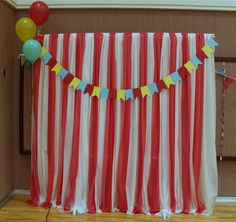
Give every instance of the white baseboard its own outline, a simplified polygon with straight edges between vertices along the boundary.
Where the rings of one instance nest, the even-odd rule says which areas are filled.
[[[5,197],[0,200],[0,208],[2,208],[13,196],[18,195],[29,196],[30,194],[30,190],[26,190],[16,189],[8,193]],[[216,199],[216,203],[236,203],[236,197],[217,197]]]
[[[236,203],[236,197],[217,197],[216,200],[217,203]]]
[[[236,197],[217,197],[216,200],[217,203],[236,203]],[[30,190],[24,190],[16,189],[12,191],[12,196],[17,195],[28,195],[26,196],[30,195]]]
[[[1,199],[0,200],[0,209],[11,199],[13,195],[13,191],[12,191],[10,192],[6,195],[6,196]]]
[[[18,195],[24,196],[28,196],[30,195],[30,191],[28,190],[24,190],[16,189],[10,192],[4,197],[1,199],[0,200],[0,208],[2,208],[13,196]]]
[[[22,195],[26,196],[30,195],[30,190],[26,190],[17,189],[13,190],[13,195]]]

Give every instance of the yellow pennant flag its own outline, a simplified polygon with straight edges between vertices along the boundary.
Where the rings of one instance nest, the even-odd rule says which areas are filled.
[[[117,100],[120,100],[121,99],[125,101],[125,90],[119,89],[121,90],[117,90]]]
[[[168,89],[172,83],[174,86],[174,82],[171,76],[172,75],[169,75],[165,77],[164,76],[163,80],[165,84],[167,87]]]
[[[101,88],[100,87],[94,86],[93,91],[91,97],[96,96],[98,99],[100,96]]]
[[[145,97],[145,95],[150,96],[151,96],[151,94],[148,86],[143,86],[140,88],[141,90],[142,97]]]
[[[214,52],[214,48],[213,50],[207,43],[202,49],[203,52],[209,57],[211,54],[212,53]]]
[[[196,70],[196,68],[192,62],[191,60],[189,61],[188,62],[184,64],[184,66],[188,71],[191,75],[192,71],[192,70]]]
[[[81,80],[76,77],[75,76],[69,85],[70,86],[74,88],[75,90],[77,88],[80,82],[80,81]]]
[[[55,71],[56,75],[58,75],[58,74],[61,70],[63,68],[58,62],[52,69],[51,71]]]
[[[44,47],[42,47],[41,50],[41,57],[42,57],[47,53],[47,49]]]

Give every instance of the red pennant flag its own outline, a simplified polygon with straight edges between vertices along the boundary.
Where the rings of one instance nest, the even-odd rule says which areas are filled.
[[[234,79],[229,77],[225,77],[224,80],[224,87],[226,91],[230,86],[231,86],[234,81]]]
[[[196,55],[201,62],[203,63],[205,58],[208,58],[206,54],[201,50],[203,49],[199,50],[196,54]]]
[[[118,92],[114,89],[111,89],[109,90],[108,99],[116,99],[117,93]]]
[[[74,78],[74,76],[70,73],[68,73],[63,80],[64,83],[68,86]]]
[[[138,98],[142,98],[142,96],[141,89],[139,88],[134,88],[133,91],[134,98],[135,100],[138,96]]]
[[[94,86],[90,84],[87,84],[85,89],[84,94],[89,93],[87,94],[92,95],[93,90]]]
[[[187,69],[183,66],[182,67],[178,69],[178,72],[182,79],[186,76],[190,76],[190,74]]]
[[[50,70],[57,64],[57,62],[53,56],[48,62],[47,65],[48,65]]]
[[[164,81],[162,80],[160,80],[156,82],[157,87],[160,93],[163,89],[167,89],[167,87]]]

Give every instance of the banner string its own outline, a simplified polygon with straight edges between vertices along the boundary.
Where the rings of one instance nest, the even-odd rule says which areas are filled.
[[[225,78],[224,76],[224,80],[221,82],[223,83],[222,86],[222,97],[221,101],[222,105],[221,114],[221,132],[220,139],[221,137],[220,144],[220,161],[222,161],[223,157],[224,141],[224,130],[225,126],[224,128],[225,118],[225,92],[226,90],[224,84]],[[224,74],[226,70],[225,69],[225,65],[223,62],[223,68]]]

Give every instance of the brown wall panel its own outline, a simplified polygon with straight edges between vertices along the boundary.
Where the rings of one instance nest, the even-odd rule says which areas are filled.
[[[236,56],[236,43],[235,39],[236,33],[236,12],[190,11],[158,10],[151,10],[147,9],[143,10],[131,9],[79,9],[77,10],[52,10],[51,15],[47,23],[43,27],[41,32],[46,33],[85,32],[191,32],[212,33],[216,34],[216,38],[220,45],[217,49],[216,56]],[[236,106],[236,84],[227,92],[226,99],[226,111],[225,148],[224,153],[228,155],[236,155],[236,141],[234,133],[236,129],[236,114],[235,110]],[[236,167],[236,162],[227,163],[222,161],[219,165],[219,195],[223,196],[226,195],[236,196],[236,180],[233,169]],[[26,156],[20,156],[18,153],[18,143],[14,142],[15,147],[14,154],[14,170],[15,186],[18,188],[25,188],[29,187],[30,158]],[[220,117],[222,78],[218,76],[216,78],[217,86],[217,132],[216,139],[217,148],[219,147]],[[17,97],[14,97],[14,115],[14,123],[17,123]],[[236,78],[236,64],[228,64],[228,69]],[[15,90],[14,95],[17,95],[18,77],[16,72],[14,82]],[[28,11],[17,11],[17,18],[28,15]],[[22,44],[18,41],[16,53],[20,53]],[[15,126],[14,138],[17,140],[17,126]],[[224,183],[230,189],[226,192],[223,186]],[[16,170],[21,167],[20,171]]]
[[[12,69],[13,61],[13,54],[15,38],[13,35],[14,31],[15,17],[14,10],[13,10],[1,2],[0,3],[0,28],[1,32],[0,37],[0,200],[8,194],[13,188],[13,164],[12,166],[13,157],[12,146],[13,148],[12,139],[12,124],[13,126],[12,117],[12,95],[13,67]]]
[[[236,194],[236,181],[235,177],[236,167],[236,163],[234,162],[218,162],[218,167],[219,185],[219,191],[218,195],[221,196],[228,196],[232,197],[233,195],[235,198]]]

